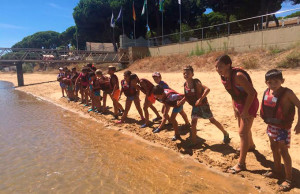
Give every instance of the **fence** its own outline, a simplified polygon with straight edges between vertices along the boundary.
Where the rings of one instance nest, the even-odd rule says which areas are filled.
[[[300,17],[291,18],[278,20],[275,20],[273,16],[276,14],[292,12],[300,10],[300,6],[299,8],[292,9],[278,12],[271,13],[254,17],[238,20],[220,24],[190,30],[179,33],[175,33],[162,36],[158,36],[153,38],[150,38],[148,44],[150,47],[157,46],[193,41],[197,41],[202,40],[222,37],[240,33],[248,32],[259,31],[271,28],[282,27],[293,25],[300,25]]]

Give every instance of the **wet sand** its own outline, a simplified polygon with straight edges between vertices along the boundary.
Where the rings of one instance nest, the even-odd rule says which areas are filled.
[[[199,120],[197,125],[198,135],[202,144],[198,145],[195,149],[190,149],[186,147],[188,141],[184,141],[189,135],[188,130],[182,130],[183,141],[172,142],[170,139],[174,132],[169,128],[157,134],[152,133],[152,128],[140,129],[139,116],[133,105],[129,112],[128,117],[127,124],[117,125],[112,121],[113,115],[104,116],[93,113],[87,113],[87,108],[77,103],[69,103],[65,98],[61,98],[61,93],[58,82],[54,82],[17,88],[19,90],[30,93],[60,105],[68,109],[80,112],[87,117],[103,122],[105,127],[113,128],[125,133],[131,133],[145,140],[179,152],[183,157],[190,156],[199,162],[215,170],[220,172],[224,171],[231,166],[237,164],[237,158],[235,151],[239,144],[237,121],[234,117],[230,97],[224,89],[216,72],[206,71],[208,72],[196,72],[194,77],[200,79],[202,83],[211,89],[208,99],[213,113],[216,119],[224,125],[225,129],[229,132],[232,139],[229,145],[222,144],[223,135],[214,125],[210,124],[208,120]],[[263,192],[275,192],[278,188],[277,179],[264,178],[261,174],[273,166],[272,152],[269,146],[269,141],[266,132],[266,125],[259,116],[255,120],[252,128],[253,136],[257,151],[248,154],[247,159],[247,165],[248,171],[242,172],[237,175],[229,175],[229,177],[234,176],[246,181]],[[289,192],[294,193],[300,192],[300,159],[299,155],[300,145],[299,146],[300,135],[296,136],[293,131],[290,152],[293,163],[293,173],[296,184],[296,188]],[[286,79],[284,86],[291,88],[300,98],[300,87],[298,86],[300,79],[300,70],[287,70],[282,73]],[[176,73],[162,73],[163,80],[168,83],[170,87],[183,94],[183,86],[184,80],[181,72]],[[265,71],[250,71],[250,75],[258,92],[259,101],[261,101],[263,92],[266,88],[264,81],[264,77]],[[56,80],[56,74],[24,74],[25,84]],[[15,74],[0,74],[0,80],[10,81],[16,85],[17,80]],[[135,72],[141,78],[146,78],[152,81],[151,73],[141,73]],[[190,120],[191,107],[186,102],[184,108]],[[155,106],[161,111],[162,104],[156,101]],[[179,116],[177,117],[179,125],[184,124],[183,119]],[[150,120],[156,116],[150,109]],[[120,80],[124,77],[122,72],[117,73]],[[121,100],[121,105],[126,104],[124,95]],[[112,107],[112,103],[108,99],[108,106]],[[140,97],[143,102],[144,97],[142,93]],[[297,121],[298,114],[295,119],[294,126]],[[157,127],[158,123],[152,126]]]

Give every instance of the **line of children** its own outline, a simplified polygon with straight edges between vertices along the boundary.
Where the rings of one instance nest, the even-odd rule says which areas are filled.
[[[158,85],[154,86],[149,80],[143,78],[139,79],[137,75],[133,74],[129,71],[124,71],[124,80],[121,81],[121,91],[119,88],[118,78],[115,74],[115,67],[108,67],[109,78],[103,75],[101,69],[89,74],[92,86],[91,90],[95,98],[95,106],[98,112],[106,112],[106,99],[107,93],[111,97],[114,107],[114,115],[117,119],[119,112],[123,111],[122,118],[115,123],[124,123],[126,119],[133,101],[141,118],[145,122],[140,128],[144,128],[150,125],[148,109],[150,107],[157,116],[152,122],[162,120],[159,126],[152,132],[159,132],[168,119],[172,124],[174,129],[174,134],[172,141],[181,140],[176,117],[180,112],[188,126],[189,122],[183,109],[183,106],[186,101],[192,106],[190,138],[191,142],[190,146],[197,145],[197,132],[196,127],[198,118],[208,119],[224,134],[223,143],[230,143],[229,133],[224,128],[213,116],[207,99],[210,89],[201,83],[199,79],[193,78],[194,74],[194,69],[190,66],[183,68],[183,76],[186,81],[184,84],[184,94],[181,94],[171,89],[166,83],[161,80],[161,73],[155,72],[152,76],[154,80]],[[298,116],[300,116],[300,101],[291,89],[281,87],[284,82],[281,70],[272,69],[265,74],[265,81],[268,87],[264,93],[261,107],[260,114],[267,126],[267,134],[269,138],[274,161],[274,167],[272,171],[268,171],[264,176],[277,178],[281,176],[281,157],[283,157],[285,173],[285,180],[280,186],[280,191],[289,191],[292,187],[292,162],[288,150],[290,146],[291,134],[291,129],[295,114],[295,107],[298,107]],[[220,75],[222,83],[232,99],[232,103],[234,114],[238,121],[240,141],[240,156],[236,165],[227,170],[231,173],[237,173],[246,170],[246,160],[247,152],[255,150],[255,145],[253,141],[251,130],[252,125],[257,113],[259,105],[257,97],[257,93],[253,86],[252,80],[247,72],[239,68],[232,67],[232,63],[231,58],[227,55],[222,55],[216,59],[216,70]],[[75,84],[80,83],[82,90],[82,98],[88,105],[88,97],[86,97],[86,92],[88,84],[88,70],[84,67],[81,72],[77,77]],[[74,79],[68,70],[65,75],[60,67],[58,79],[62,88],[62,93],[64,97],[64,91],[62,85],[66,83],[72,89]],[[153,105],[156,99],[164,104],[162,111],[163,117],[162,119],[157,110]],[[143,108],[144,114],[141,108],[139,94],[141,90],[145,95],[145,99]],[[119,101],[123,92],[126,97],[125,111]],[[296,134],[300,134],[300,118],[299,118],[294,130]],[[103,90],[103,106],[101,107],[101,102],[100,90]],[[173,108],[171,115],[169,118],[168,111],[172,106]],[[76,68],[72,75],[76,74]]]

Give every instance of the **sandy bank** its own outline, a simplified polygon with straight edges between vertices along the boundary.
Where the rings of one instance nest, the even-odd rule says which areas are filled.
[[[61,92],[57,82],[53,82],[36,85],[22,87],[17,89],[22,91],[31,93],[63,106],[69,109],[80,111],[86,115],[104,123],[106,127],[114,126],[119,128],[120,131],[126,131],[134,133],[144,139],[149,141],[177,151],[185,155],[189,155],[204,164],[217,170],[224,171],[229,167],[237,163],[237,158],[234,149],[238,147],[239,140],[237,122],[234,117],[231,105],[231,99],[220,82],[220,79],[217,73],[208,71],[209,72],[196,72],[195,77],[200,79],[203,83],[211,89],[208,99],[210,103],[213,114],[218,121],[223,124],[226,130],[229,131],[232,141],[229,145],[222,144],[223,135],[207,120],[199,120],[197,128],[198,130],[198,135],[203,143],[194,149],[188,149],[186,146],[188,142],[184,140],[189,136],[188,130],[182,130],[183,141],[172,142],[170,139],[173,134],[171,127],[156,134],[151,133],[153,128],[140,129],[139,116],[133,105],[129,113],[128,123],[116,126],[112,120],[112,115],[103,116],[92,113],[87,113],[87,108],[73,102],[69,103],[65,98],[61,98]],[[266,132],[266,126],[260,117],[257,117],[254,122],[252,130],[254,139],[257,149],[254,153],[249,153],[247,157],[247,165],[248,171],[239,173],[238,175],[229,175],[245,178],[254,186],[259,186],[262,192],[271,192],[277,190],[277,180],[273,179],[263,178],[260,174],[264,172],[272,166],[273,162],[271,149],[269,147],[269,141]],[[294,179],[297,181],[296,186],[290,193],[295,193],[300,192],[300,158],[299,154],[300,146],[300,136],[293,133],[290,152],[293,162],[294,172]],[[169,86],[179,92],[183,93],[183,86],[184,80],[181,72],[173,73],[162,73],[163,79]],[[300,70],[289,70],[283,72],[286,79],[284,86],[291,88],[300,98],[300,87],[297,85],[300,80]],[[265,88],[264,77],[265,71],[249,71],[255,87],[258,92],[259,99],[260,101]],[[24,74],[25,84],[29,84],[48,81],[52,81],[56,79],[56,74]],[[17,84],[17,79],[15,74],[0,74],[0,80],[8,81]],[[151,73],[138,73],[136,72],[140,78],[146,78],[152,81]],[[187,114],[191,115],[191,107],[185,103],[184,108]],[[162,104],[156,101],[155,106],[161,111]],[[177,116],[179,125],[184,124],[183,119],[179,116]],[[121,100],[121,105],[126,104],[124,95]],[[120,80],[123,77],[122,72],[117,73]],[[154,119],[154,113],[150,111],[150,119]],[[108,99],[108,106],[112,107],[112,103]],[[157,127],[159,123],[155,123],[152,127]],[[142,103],[144,96],[141,95]]]

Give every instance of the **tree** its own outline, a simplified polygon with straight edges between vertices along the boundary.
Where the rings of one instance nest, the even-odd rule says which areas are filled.
[[[68,28],[63,32],[59,35],[59,38],[61,42],[61,45],[66,46],[70,44],[73,46],[75,46],[77,42],[76,41],[76,26],[72,26]]]
[[[32,35],[26,37],[21,41],[12,46],[12,48],[38,48],[53,49],[60,45],[61,43],[59,37],[60,34],[58,32],[50,31],[44,31],[42,32],[38,32]]]

